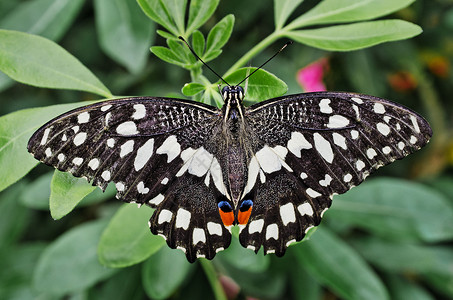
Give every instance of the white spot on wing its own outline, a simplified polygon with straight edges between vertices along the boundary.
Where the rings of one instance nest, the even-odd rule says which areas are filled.
[[[165,198],[163,194],[159,194],[152,199],[148,201],[148,203],[156,205],[156,206],[160,204],[164,199]]]
[[[377,157],[377,153],[373,148],[369,148],[366,153],[367,153],[367,157],[370,159],[373,159],[376,155]]]
[[[118,134],[123,135],[125,136],[138,134],[137,128],[136,124],[132,121],[126,121],[117,126],[116,131]]]
[[[137,191],[141,194],[147,194],[149,192],[149,188],[148,188],[144,186],[144,182],[142,181],[140,181],[137,185]]]
[[[310,188],[308,188],[307,187],[306,192],[310,197],[315,198],[320,196],[322,195],[318,192]]]
[[[417,142],[417,138],[415,136],[411,136],[410,139],[410,143],[412,144],[416,144]]]
[[[108,170],[104,171],[101,175],[101,176],[105,181],[109,181],[111,177],[111,175],[110,171],[106,171]]]
[[[384,148],[383,146],[382,152],[387,155],[388,154],[390,153],[392,149],[390,148],[392,147],[386,146]]]
[[[308,202],[305,202],[297,207],[297,209],[301,215],[302,216],[306,215],[311,216],[313,216],[313,210],[311,206]]]
[[[347,126],[348,124],[349,126],[349,119],[346,118],[346,117],[339,115],[334,115],[329,117],[329,122],[327,125],[328,128],[342,128]]]
[[[82,159],[84,158],[79,157],[75,157],[72,162],[74,165],[78,165],[78,166],[82,164],[84,160]]]
[[[204,230],[201,228],[194,228],[193,233],[193,245],[195,245],[199,243],[200,242],[205,243],[206,241],[206,236]]]
[[[176,215],[176,220],[175,224],[176,228],[181,228],[185,230],[187,230],[189,226],[191,218],[191,213],[188,211],[182,208],[179,208]]]
[[[99,166],[100,162],[99,159],[95,158],[93,159],[91,159],[88,164],[88,165],[92,170],[96,170]]]
[[[78,122],[79,124],[86,123],[89,121],[90,117],[89,113],[88,112],[84,112],[80,114],[79,114],[77,118],[78,118]]]
[[[77,134],[76,134],[73,141],[76,146],[79,146],[85,142],[87,135],[87,133],[85,132],[81,132]]]
[[[40,144],[42,145],[46,144],[48,139],[49,135],[51,129],[49,128],[45,129],[45,130],[43,134],[43,138],[42,136],[41,142]]]
[[[52,153],[51,148],[46,148],[45,152],[46,156],[47,157],[51,157],[52,155]]]
[[[379,132],[385,136],[387,136],[390,132],[390,128],[387,124],[379,122],[376,126]]]
[[[110,105],[105,105],[101,107],[101,111],[105,112],[106,111],[112,107],[112,105],[108,104]]]
[[[137,104],[133,106],[135,110],[134,115],[133,113],[132,118],[138,120],[136,119],[141,119],[145,117],[146,115],[146,109],[144,105],[142,104]]]
[[[356,130],[351,130],[350,135],[351,133],[351,138],[353,139],[357,139],[359,136],[359,132]]]
[[[278,225],[274,223],[269,225],[268,225],[266,229],[266,240],[268,240],[272,238],[276,240],[278,240],[279,234]]]
[[[332,135],[334,143],[335,144],[345,150],[347,150],[346,139],[344,136],[336,132],[335,131]]]
[[[167,159],[167,163],[171,162],[174,159],[181,153],[181,147],[177,140],[176,135],[172,135],[166,138],[166,139],[158,149],[157,147],[156,153],[159,154],[167,154],[168,158]]]
[[[321,113],[329,114],[333,112],[332,108],[328,105],[332,102],[331,101],[330,99],[322,99],[319,103],[319,105]]]
[[[161,224],[166,222],[170,222],[172,218],[173,214],[170,210],[164,209],[163,208],[159,214],[158,220],[158,224]]]
[[[410,118],[412,123],[414,127],[414,130],[418,133],[420,133],[420,130],[419,125],[417,119],[414,115],[411,115]]]
[[[359,98],[355,97],[354,97],[350,99],[358,104],[363,104],[363,100]]]
[[[260,166],[263,171],[269,174],[270,173],[280,170],[282,165],[280,161],[278,156],[273,152],[271,148],[266,145],[260,150],[255,154],[256,159],[257,159]]]
[[[65,159],[66,158],[64,154],[60,153],[57,157],[60,162],[63,162]]]
[[[118,192],[121,192],[125,190],[125,186],[124,183],[120,182],[117,182],[115,185],[116,188]]]
[[[107,146],[111,148],[113,148],[115,144],[115,140],[113,138],[109,138],[107,141]]]
[[[301,158],[301,150],[304,149],[310,149],[313,147],[312,146],[300,132],[292,132],[291,137],[291,138],[288,142],[287,147],[290,152],[293,153],[296,157]]]
[[[351,181],[352,180],[352,176],[349,172],[348,174],[344,175],[343,180],[346,184],[347,183]]]
[[[152,156],[154,147],[154,140],[155,139],[151,138],[142,145],[137,151],[137,153],[134,162],[134,167],[136,171],[138,171],[142,169]]]
[[[207,224],[207,228],[210,235],[215,235],[222,236],[222,226],[220,224],[212,222],[208,222]]]
[[[211,154],[203,148],[205,147],[200,147],[195,153],[192,158],[190,162],[190,164],[188,170],[189,173],[196,176],[201,177],[206,174],[210,167],[213,159],[214,158],[212,154]]]
[[[399,142],[398,144],[398,148],[401,150],[402,150],[406,147],[405,146],[404,142]]]
[[[332,148],[330,143],[322,136],[318,133],[316,133],[312,136],[314,136],[314,143],[315,147],[318,152],[327,162],[332,163],[333,161],[334,156]]]
[[[257,219],[259,220],[254,220],[250,222],[248,230],[249,230],[249,234],[252,234],[256,232],[259,233],[261,233],[262,230],[264,225],[264,220],[262,219]]]
[[[161,184],[164,185],[165,185],[169,182],[169,178],[165,177],[165,178],[161,180]]]
[[[373,108],[375,113],[380,114],[384,114],[386,111],[384,105],[380,103],[375,103]]]
[[[320,185],[325,187],[329,186],[332,180],[332,177],[328,174],[326,174],[324,179],[319,181],[319,183]]]
[[[296,221],[296,218],[293,204],[289,202],[289,203],[286,204],[281,206],[280,209],[280,214],[282,221],[285,226],[288,225],[288,224]]]
[[[134,147],[134,140],[129,140],[122,145],[121,146],[120,157],[122,158],[133,151]]]
[[[362,160],[358,159],[356,162],[356,168],[359,172],[360,171],[364,168],[365,168],[365,164]]]

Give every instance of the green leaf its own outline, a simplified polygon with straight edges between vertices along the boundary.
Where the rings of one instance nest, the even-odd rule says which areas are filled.
[[[204,62],[211,60],[217,56],[212,57],[213,52],[218,52],[226,43],[230,37],[233,29],[235,19],[233,14],[231,14],[226,16],[221,20],[212,28],[208,34],[207,40],[206,51],[202,58],[206,61]]]
[[[64,34],[77,16],[85,1],[86,0],[33,0],[31,1],[21,2],[13,11],[8,13],[4,19],[0,23],[0,28],[4,29],[21,31],[42,36],[55,41],[59,40]]]
[[[414,24],[400,20],[383,20],[379,21],[365,22],[345,25],[341,25],[315,29],[291,31],[284,34],[289,38],[301,43],[314,47],[326,50],[337,51],[348,51],[360,49],[373,46],[385,42],[407,39],[420,34],[422,31],[420,27]]]
[[[245,99],[254,102],[261,101],[276,97],[281,96],[287,91],[287,86],[284,82],[274,75],[262,69],[257,70],[248,80],[247,90],[245,94]],[[257,68],[242,68],[232,73],[225,78],[224,79],[231,84],[236,84],[243,80],[246,76],[252,73]],[[245,86],[245,82],[241,85]]]
[[[200,31],[197,30],[193,32],[192,37],[192,45],[193,49],[197,55],[201,57],[203,55],[205,48],[205,39],[203,35]]]
[[[429,293],[420,286],[414,282],[411,282],[400,277],[395,275],[388,275],[386,281],[390,291],[391,299],[400,300],[404,300],[408,299],[415,300],[436,300]]]
[[[167,247],[163,247],[148,259],[142,266],[142,284],[149,298],[154,299],[168,299],[176,290],[188,277],[189,273],[193,270],[193,266],[187,260],[184,254],[179,250],[171,249]]]
[[[137,0],[140,6],[146,15],[154,21],[164,27],[176,37],[184,34],[184,23],[185,11],[187,3],[187,0],[146,0]]]
[[[185,33],[187,37],[191,35],[193,31],[201,27],[212,15],[217,7],[219,0],[191,0],[189,8],[189,16],[187,26]]]
[[[32,274],[31,270],[34,270],[38,260],[45,247],[45,243],[29,243],[16,245],[8,249],[3,246],[2,259],[0,262],[0,299],[20,300],[21,299],[51,299],[48,297],[44,297],[44,293],[37,293],[31,286]]]
[[[326,24],[350,22],[368,20],[384,16],[399,10],[413,3],[416,0],[324,0],[308,12],[297,18],[288,25],[285,29],[293,29],[316,24]]]
[[[29,184],[28,188],[23,191],[20,197],[20,202],[25,206],[30,208],[44,210],[48,211],[49,209],[50,187],[50,183],[54,172],[49,172],[42,175]]]
[[[411,244],[406,244],[387,241],[373,237],[368,238],[356,239],[351,241],[354,247],[369,261],[374,265],[386,271],[404,273],[416,273],[429,274],[446,275],[453,279],[453,269],[445,266],[453,266],[453,248],[450,246],[426,246]]]
[[[258,273],[265,272],[269,268],[270,262],[270,255],[264,256],[263,251],[259,251],[257,255],[252,251],[241,246],[237,237],[232,238],[230,246],[226,250],[219,253],[218,255],[218,259],[225,264],[228,264],[238,270],[243,270],[252,273]]]
[[[140,208],[133,204],[126,204],[122,206],[111,220],[104,232],[100,241],[98,249],[99,260],[104,265],[115,268],[126,267],[140,262],[146,259],[165,245],[165,241],[162,237],[153,235],[149,230],[148,221],[152,215],[153,210],[145,206]]]
[[[360,256],[360,255],[324,227],[318,229],[308,242],[303,243],[297,247],[293,247],[292,250],[295,254],[298,261],[308,272],[320,282],[326,285],[337,293],[341,298],[350,299],[389,299],[386,289],[379,278]]]
[[[31,183],[28,188],[24,190],[20,197],[20,202],[25,206],[30,208],[44,210],[49,211],[49,201],[51,193],[51,189],[50,185],[54,172],[49,172],[44,174]],[[94,191],[88,195],[80,202],[76,205],[79,207],[90,205],[104,201],[115,196],[116,190],[114,184],[107,185],[107,190],[103,193],[101,189],[94,189]],[[60,191],[63,193],[70,193],[71,185],[66,185],[67,191]],[[58,188],[62,189],[64,187],[63,185]]]
[[[60,296],[85,289],[110,276],[116,271],[116,270],[107,268],[99,264],[96,253],[96,245],[106,224],[106,220],[98,220],[78,226],[66,232],[49,245],[42,254],[34,271],[33,278],[34,287],[39,291],[48,293]]]
[[[299,5],[304,1],[302,0],[274,0],[274,12],[275,26],[277,30],[282,28],[287,20],[291,14],[297,7]]]
[[[453,239],[453,209],[449,201],[446,197],[435,190],[421,184],[411,182],[394,178],[381,178],[368,181],[343,195],[335,196],[333,206],[328,212],[332,222],[337,222],[343,225],[357,226],[382,237],[396,240],[436,242],[449,240]]]
[[[154,35],[152,33],[155,27],[155,23],[150,21],[143,13],[135,1],[113,0],[95,0],[96,26],[102,49],[107,54],[113,59],[127,68],[130,72],[135,74],[140,72],[144,68],[149,52],[149,48],[152,44]]]
[[[26,182],[20,182],[0,194],[0,248],[5,249],[10,245],[17,241],[23,234],[29,224],[31,211],[21,206],[18,200],[20,194],[26,187]]]
[[[169,49],[165,47],[159,46],[154,46],[152,47],[151,48],[151,52],[156,55],[156,56],[162,60],[172,64],[179,65],[177,66],[183,67],[185,66],[185,62],[180,60],[180,58],[174,54],[174,52]]]
[[[172,34],[162,30],[156,30],[157,34],[158,34],[165,39],[177,38],[176,36],[172,35]]]
[[[80,90],[95,93],[107,97],[112,96],[109,90],[83,65],[78,60],[57,44],[47,39],[37,36],[16,31],[0,30],[0,39],[2,42],[0,45],[0,70],[16,81],[39,87]]]
[[[55,171],[51,184],[51,193],[49,202],[50,204],[50,211],[53,219],[57,220],[63,217],[73,210],[75,207],[84,197],[93,192],[96,187],[88,183],[86,179],[82,178],[78,178],[67,172],[63,172],[56,170]]]
[[[86,103],[70,103],[72,104],[56,105],[47,107],[22,110],[0,117],[0,191],[4,189],[18,180],[28,173],[39,162],[28,153],[27,148],[28,141],[31,136],[39,127],[52,118],[74,108],[84,105]],[[91,104],[91,101],[86,104]]]
[[[199,83],[188,83],[190,84],[185,84],[183,88],[182,89],[182,93],[187,96],[192,96],[205,90],[205,86]]]
[[[179,60],[187,64],[190,64],[196,62],[196,59],[184,43],[183,45],[180,40],[172,39],[167,39],[167,43],[170,49],[173,53],[173,54],[177,56]]]

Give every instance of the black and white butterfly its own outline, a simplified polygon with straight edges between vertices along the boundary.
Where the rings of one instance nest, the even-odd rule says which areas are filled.
[[[110,100],[72,110],[50,121],[35,132],[28,143],[28,149],[37,159],[62,171],[67,171],[78,177],[85,177],[104,191],[109,182],[114,182],[117,190],[117,198],[126,202],[148,205],[155,209],[149,223],[152,233],[163,236],[171,248],[182,249],[191,263],[198,257],[212,258],[230,245],[232,225],[238,225],[240,229],[239,239],[242,245],[257,252],[263,246],[265,254],[272,253],[282,256],[290,244],[301,240],[310,229],[319,224],[325,211],[330,207],[333,195],[343,193],[362,182],[371,172],[424,146],[432,135],[431,127],[420,115],[398,104],[372,96],[335,92],[321,92],[290,95],[272,99],[247,107],[243,106],[244,90],[238,85],[226,85],[220,92],[225,103],[221,109],[200,103],[178,99],[154,97],[138,97]],[[286,47],[288,43],[261,67]]]
[[[225,86],[221,92],[225,103],[222,109],[186,100],[154,97],[135,97],[105,101],[70,111],[52,120],[36,131],[29,141],[28,149],[37,159],[62,171],[67,171],[78,177],[84,177],[104,190],[109,182],[115,182],[118,198],[126,202],[148,205],[156,209],[149,223],[152,233],[162,235],[170,247],[183,250],[191,263],[199,256],[210,259],[230,245],[232,225],[238,224],[240,228],[239,240],[244,247],[257,251],[263,246],[265,253],[274,253],[281,257],[290,244],[301,240],[309,229],[319,224],[324,212],[330,207],[333,195],[343,193],[362,182],[371,172],[424,146],[432,135],[431,127],[421,116],[407,108],[383,99],[365,95],[334,92],[321,92],[290,95],[268,100],[245,108],[242,103],[244,92],[240,86]]]

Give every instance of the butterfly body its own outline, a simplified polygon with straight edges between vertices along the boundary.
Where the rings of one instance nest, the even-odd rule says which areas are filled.
[[[244,91],[239,86],[227,86],[221,93],[226,103],[221,109],[186,100],[151,97],[136,97],[106,101],[73,110],[52,120],[39,129],[30,139],[28,149],[38,159],[63,171],[68,171],[77,176],[82,176],[104,189],[110,181],[115,183],[118,198],[124,201],[148,205],[156,209],[149,223],[152,233],[164,236],[170,247],[181,249],[192,263],[197,257],[213,258],[216,253],[228,247],[231,240],[231,226],[238,224],[240,229],[239,240],[244,247],[257,251],[262,247],[265,253],[275,253],[281,257],[291,243],[301,240],[309,229],[319,224],[334,195],[342,193],[359,184],[375,169],[408,155],[426,144],[432,133],[428,123],[416,113],[400,105],[375,97],[348,93],[326,92],[291,95],[268,100],[248,107],[243,106]]]

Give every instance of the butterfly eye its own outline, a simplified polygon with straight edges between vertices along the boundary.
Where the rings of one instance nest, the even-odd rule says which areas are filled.
[[[228,213],[232,211],[232,208],[230,204],[226,201],[220,201],[218,204],[219,209],[223,212],[226,213]]]

